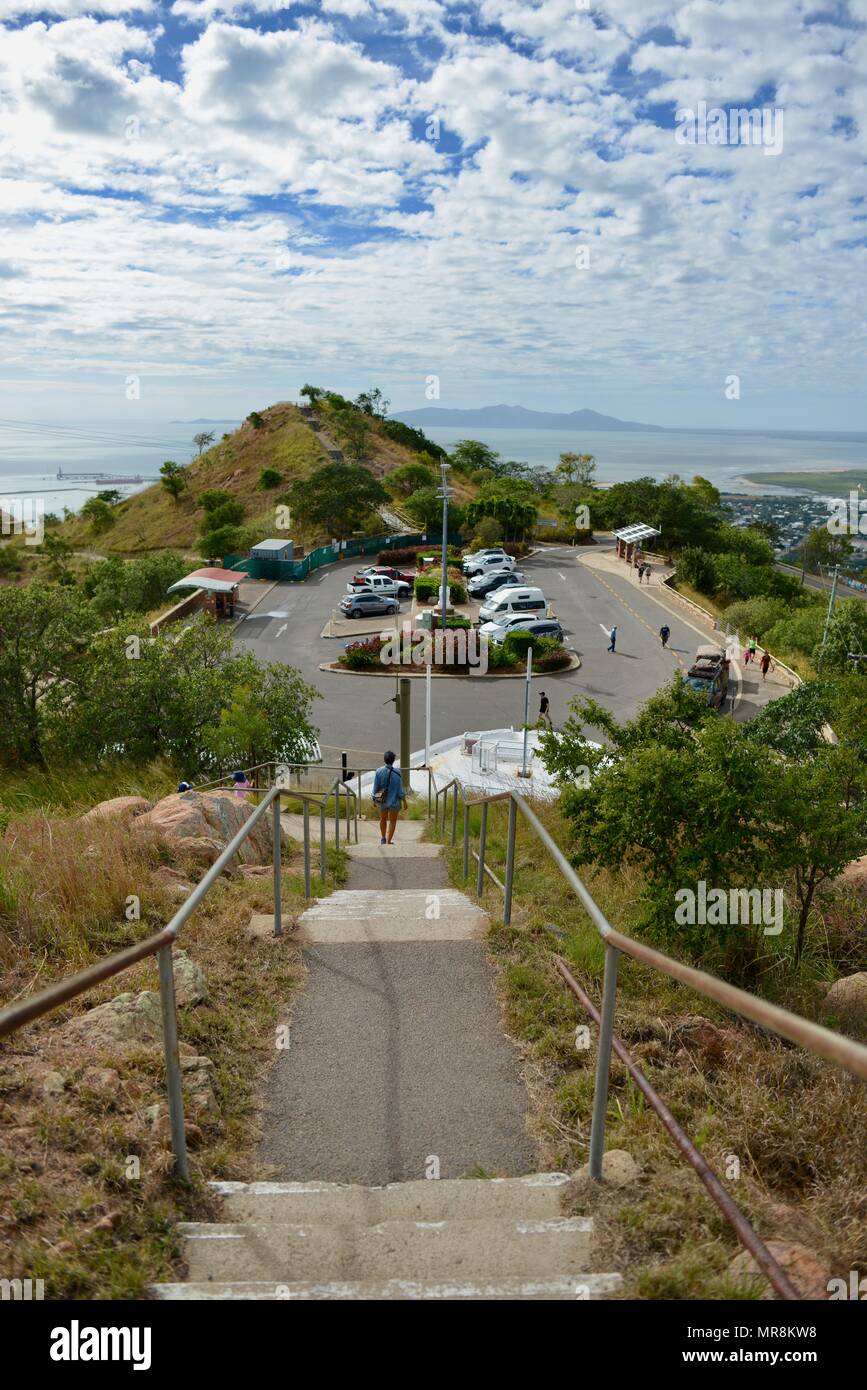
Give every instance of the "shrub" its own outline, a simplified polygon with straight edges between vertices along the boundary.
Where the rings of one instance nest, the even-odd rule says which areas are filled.
[[[540,640],[535,634],[522,629],[516,629],[509,632],[502,644],[505,650],[517,660],[524,661],[528,650],[530,646],[536,647]]]
[[[349,644],[337,659],[339,664],[353,670],[364,670],[375,669],[381,665],[380,655],[383,643],[382,638],[377,636],[372,638]]]
[[[710,556],[699,547],[686,547],[680,555],[677,566],[677,577],[701,593],[709,594],[715,591],[716,577],[714,566]]]
[[[427,544],[419,544],[397,549],[384,549],[379,552],[377,559],[379,564],[397,566],[418,566],[420,556],[436,555],[439,559],[441,552],[441,542],[433,540]],[[447,554],[450,562],[459,563],[461,556],[460,548],[453,546],[449,546]]]
[[[258,484],[260,490],[269,490],[279,486],[282,481],[282,476],[276,469],[270,468],[264,468],[260,474]]]
[[[791,611],[790,603],[782,599],[768,596],[734,603],[725,610],[724,617],[726,625],[734,631],[739,631],[761,637],[776,623],[787,617]]]
[[[473,539],[473,544],[482,547],[490,546],[502,539],[503,529],[501,523],[495,517],[487,516],[481,519],[476,528]]]
[[[488,669],[491,670],[516,668],[518,662],[517,657],[505,649],[505,645],[489,644],[488,651]]]
[[[260,412],[252,411],[247,418],[253,427],[258,430],[263,428],[265,423],[264,419]]]
[[[210,513],[224,504],[234,501],[233,494],[227,491],[219,489],[211,489],[202,492],[198,498],[198,503],[206,512]]]
[[[418,575],[415,580],[415,595],[421,601],[427,601],[438,597],[441,579],[439,572],[432,574]],[[449,574],[449,585],[452,603],[462,604],[466,603],[468,597],[466,588],[462,581]]]
[[[570,662],[570,654],[561,641],[551,637],[541,637],[534,643],[533,658],[533,671],[552,671],[562,669],[568,666]]]

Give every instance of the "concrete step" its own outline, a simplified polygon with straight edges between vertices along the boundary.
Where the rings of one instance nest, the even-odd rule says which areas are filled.
[[[489,921],[488,915],[462,893],[452,889],[396,889],[384,893],[374,889],[339,890],[311,905],[299,919],[298,940],[308,944],[336,944],[381,942],[478,940],[485,936]]]
[[[422,840],[428,824],[426,820],[411,820],[401,815],[398,821],[395,842],[417,842]],[[358,842],[379,845],[381,837],[378,818],[366,820],[360,818],[358,822]],[[282,823],[292,838],[303,844],[303,814],[284,812],[281,817]],[[319,847],[319,809],[311,804],[309,824],[310,828],[311,846]],[[347,840],[345,812],[345,797],[342,801],[343,812],[340,823],[340,846],[347,849]],[[333,812],[326,819],[326,837],[329,844],[334,842],[335,823]],[[351,820],[351,841],[354,845],[355,823]],[[434,848],[439,850],[439,846],[434,844]]]
[[[495,1281],[504,1278],[545,1278],[555,1269],[560,1277],[578,1276],[588,1259],[592,1219],[575,1217],[544,1220],[455,1220],[432,1222],[393,1220],[367,1226],[273,1223],[180,1223],[178,1230],[184,1240],[190,1282],[232,1283],[239,1280],[300,1280],[304,1282],[415,1280],[422,1282],[453,1280],[470,1283]]]
[[[434,843],[402,838],[400,828],[395,839],[390,845],[382,846],[378,837],[375,842],[370,840],[360,840],[358,844],[353,843],[347,847],[348,856],[353,859],[367,858],[387,860],[398,858],[438,858],[441,853],[441,847]]]
[[[619,1290],[623,1281],[618,1273],[597,1273],[534,1279],[521,1277],[478,1281],[447,1280],[438,1282],[413,1280],[302,1282],[279,1283],[262,1281],[209,1282],[153,1285],[150,1290],[159,1300],[170,1301],[229,1300],[487,1300],[600,1300]]]
[[[227,1221],[256,1222],[375,1225],[390,1220],[434,1221],[448,1219],[552,1219],[561,1216],[561,1196],[570,1179],[564,1173],[544,1173],[509,1179],[454,1179],[422,1180],[371,1187],[347,1184],[314,1182],[211,1182],[211,1189],[222,1198],[222,1211]]]

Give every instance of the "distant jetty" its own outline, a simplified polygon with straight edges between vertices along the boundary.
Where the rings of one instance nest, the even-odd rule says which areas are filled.
[[[102,472],[65,472],[59,467],[56,475],[57,481],[81,481],[96,482],[119,485],[132,485],[159,481],[158,476],[130,475],[113,475]]]

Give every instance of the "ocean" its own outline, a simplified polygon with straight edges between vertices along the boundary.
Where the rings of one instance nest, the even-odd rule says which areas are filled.
[[[754,494],[783,491],[777,487],[765,489],[742,481],[744,472],[791,470],[831,471],[864,466],[867,456],[865,442],[837,437],[798,439],[752,435],[691,432],[677,433],[596,431],[577,434],[568,431],[492,429],[463,430],[436,426],[427,430],[431,438],[449,449],[467,432],[496,449],[503,457],[545,467],[555,466],[562,451],[591,452],[597,460],[597,480],[604,484],[648,475],[658,480],[673,472],[687,479],[699,473],[723,490]],[[214,430],[217,438],[238,426],[238,420],[197,422],[153,422],[133,427],[128,420],[100,419],[67,426],[0,420],[0,505],[4,498],[41,499],[46,511],[62,513],[64,506],[76,511],[86,499],[107,486],[119,486],[126,496],[149,483],[119,485],[95,479],[57,478],[60,473],[100,473],[153,479],[166,459],[186,464],[196,453],[191,437],[202,429]]]

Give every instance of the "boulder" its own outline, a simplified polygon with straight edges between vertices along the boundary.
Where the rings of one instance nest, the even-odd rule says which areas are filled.
[[[214,1087],[214,1064],[208,1057],[191,1057],[183,1060],[181,1066],[185,1099],[190,1107],[199,1115],[206,1114],[210,1116],[216,1115],[219,1109]]]
[[[78,1085],[87,1089],[104,1098],[115,1098],[120,1084],[119,1073],[114,1069],[95,1066],[85,1068],[78,1080]]]
[[[626,1150],[608,1150],[603,1154],[602,1165],[602,1180],[612,1186],[619,1187],[629,1185],[639,1177],[639,1168],[632,1156]],[[577,1177],[589,1177],[589,1162],[579,1170]]]
[[[61,1030],[67,1045],[81,1045],[113,1051],[124,1052],[154,1045],[162,1041],[162,1021],[159,993],[144,991],[138,994],[124,993],[67,1022]]]
[[[203,856],[204,862],[212,863],[255,811],[252,804],[237,799],[232,791],[216,791],[175,793],[160,800],[146,813],[136,818],[132,825],[156,830],[168,844],[179,851],[190,850]],[[238,861],[243,864],[265,864],[272,859],[271,816],[265,815],[238,851]]]
[[[672,1041],[680,1044],[687,1049],[694,1049],[700,1053],[706,1065],[711,1068],[720,1066],[726,1059],[728,1049],[726,1033],[701,1015],[687,1015],[674,1020],[671,1024]]]
[[[831,1277],[831,1271],[816,1254],[803,1245],[794,1242],[769,1240],[765,1242],[768,1250],[787,1275],[802,1299],[813,1300],[824,1300],[828,1298],[828,1284]],[[772,1299],[776,1297],[773,1287],[759,1268],[753,1256],[747,1250],[743,1250],[729,1262],[728,1273],[739,1283],[748,1282],[762,1289],[761,1299]]]
[[[859,1022],[867,1022],[867,972],[860,972],[838,979],[826,993],[823,1003],[823,1013],[844,1020],[851,1020]]]
[[[79,819],[85,822],[115,816],[125,821],[131,820],[150,811],[154,803],[141,796],[129,795],[116,797],[98,803],[94,806]]]
[[[206,977],[201,967],[188,956],[185,951],[176,949],[173,954],[175,997],[177,1005],[194,1005],[209,999]]]
[[[43,1076],[41,1088],[44,1096],[53,1096],[62,1094],[66,1087],[66,1080],[60,1072],[54,1071],[49,1071]]]

